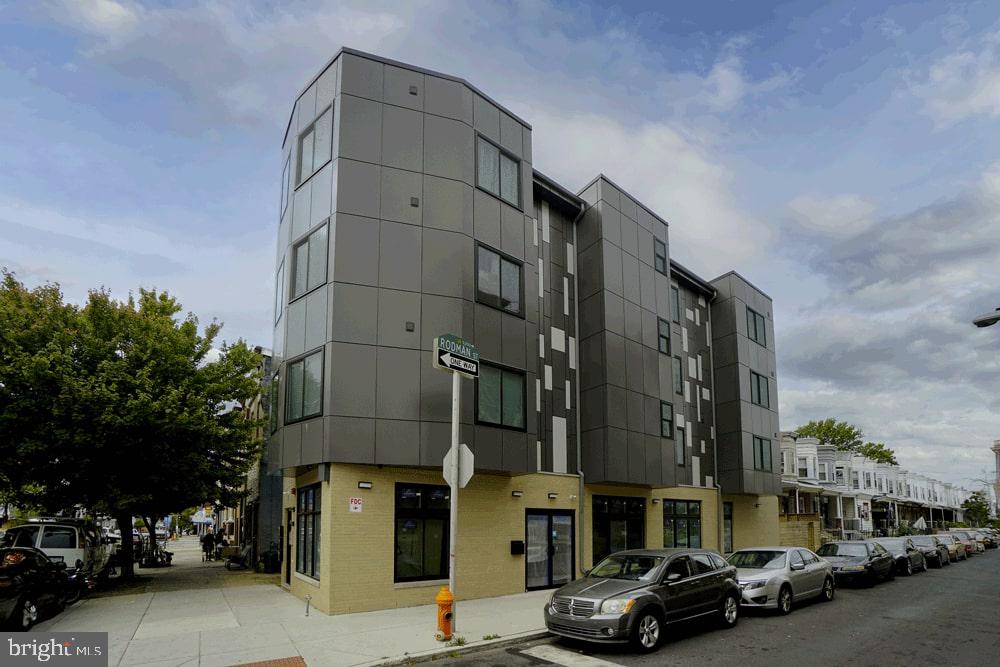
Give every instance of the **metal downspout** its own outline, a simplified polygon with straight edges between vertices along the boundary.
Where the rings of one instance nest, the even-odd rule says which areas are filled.
[[[711,311],[712,303],[716,297],[717,292],[709,299],[707,312],[709,337],[709,355],[712,374],[712,428],[715,435],[712,442],[713,450],[713,465],[714,471],[713,483],[717,493],[717,527],[718,549],[720,553],[724,553],[724,513],[722,491],[718,476],[718,457],[716,407],[716,390],[714,356],[714,344],[712,340],[713,332]]]
[[[573,222],[573,236],[574,268],[573,275],[574,297],[574,327],[576,351],[575,414],[577,467],[579,486],[578,496],[579,512],[578,547],[579,556],[577,568],[580,573],[584,571],[585,542],[582,537],[585,533],[586,527],[585,477],[582,467],[582,443],[580,406],[580,377],[579,340],[580,334],[579,319],[578,276],[580,269],[578,259],[577,234],[577,227],[579,222],[586,210],[586,205],[581,203],[581,208]]]

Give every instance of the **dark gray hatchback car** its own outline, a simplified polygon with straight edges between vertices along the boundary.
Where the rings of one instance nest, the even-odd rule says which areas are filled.
[[[553,634],[571,638],[604,643],[632,642],[640,651],[653,651],[659,644],[667,624],[697,617],[716,616],[723,628],[735,626],[738,620],[740,596],[735,569],[716,552],[699,549],[674,548],[670,549],[630,550],[612,554],[599,563],[583,577],[557,589],[543,611],[547,628]]]

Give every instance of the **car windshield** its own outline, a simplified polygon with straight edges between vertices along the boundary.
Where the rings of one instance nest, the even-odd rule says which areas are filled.
[[[904,548],[904,544],[903,540],[897,539],[880,539],[879,542],[883,547],[889,550],[899,550]]]
[[[652,578],[653,573],[663,561],[663,557],[644,555],[613,555],[604,559],[590,572],[588,576],[611,579],[640,580],[647,580]]]
[[[821,556],[836,556],[865,557],[868,555],[867,550],[865,545],[860,543],[856,544],[834,543],[829,543],[821,546],[817,552]]]
[[[738,568],[757,569],[779,569],[785,567],[786,555],[785,551],[765,550],[746,550],[736,552],[731,555],[728,560],[734,566]]]
[[[930,536],[916,536],[911,539],[915,545],[926,546],[936,546],[934,542],[934,538]]]
[[[937,535],[938,539],[939,539],[947,544],[948,543],[953,543],[955,542],[955,538],[953,536],[949,535]]]

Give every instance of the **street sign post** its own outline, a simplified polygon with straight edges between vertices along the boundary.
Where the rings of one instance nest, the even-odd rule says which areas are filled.
[[[452,406],[451,447],[443,462],[443,473],[450,487],[449,589],[456,600],[452,610],[452,631],[457,627],[456,562],[457,543],[458,493],[460,488],[464,488],[473,474],[474,464],[473,454],[465,444],[459,444],[461,383],[461,377],[477,378],[479,373],[479,352],[473,344],[453,334],[443,334],[434,339],[433,367],[452,372]]]

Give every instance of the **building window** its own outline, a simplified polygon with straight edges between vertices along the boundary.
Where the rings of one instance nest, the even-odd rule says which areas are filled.
[[[771,440],[753,436],[754,468],[758,470],[772,471],[771,446]]]
[[[820,463],[818,469],[818,479],[821,481],[827,481],[828,477],[827,473],[827,469],[828,463]]]
[[[321,484],[317,484],[297,490],[297,512],[296,571],[315,579],[320,579],[321,493]]]
[[[645,498],[617,497],[594,495],[593,500],[593,563],[597,563],[609,554],[624,550],[645,548]]]
[[[845,485],[845,471],[843,467],[838,467],[835,471],[835,480],[838,485]]]
[[[683,372],[682,361],[680,357],[673,357],[672,361],[673,363],[673,376],[675,393],[679,395],[683,395]]]
[[[751,402],[765,408],[769,408],[769,400],[768,379],[764,376],[751,371],[750,373],[751,387]]]
[[[664,354],[671,355],[671,335],[670,324],[665,320],[658,318],[658,344],[659,352]]]
[[[289,363],[287,371],[285,422],[287,424],[321,414],[322,408],[324,351],[321,349]]]
[[[284,263],[283,260],[279,267],[275,279],[275,290],[274,319],[275,323],[280,319],[283,313],[284,297]]]
[[[278,427],[278,402],[280,394],[280,375],[276,373],[271,379],[269,387],[269,400],[268,413],[269,433],[274,433]]]
[[[686,435],[686,431],[684,427],[677,426],[676,431],[676,436],[674,442],[676,464],[682,467],[686,465],[686,443],[685,439]],[[693,483],[697,483],[697,480],[693,480]]]
[[[327,275],[328,232],[325,224],[294,247],[293,252],[291,295],[292,300],[297,298],[326,283]]]
[[[505,152],[481,136],[477,136],[477,185],[482,189],[502,199],[513,206],[520,208],[520,161]]]
[[[662,401],[660,402],[661,410],[661,437],[672,438],[674,434],[673,406],[672,403]]]
[[[677,322],[681,322],[680,292],[678,287],[671,286],[671,313],[673,321]]]
[[[522,264],[485,246],[479,245],[477,255],[477,301],[506,312],[519,316],[523,315],[522,305],[523,298]]]
[[[477,421],[481,423],[515,429],[524,430],[526,425],[525,411],[526,407],[525,376],[524,372],[499,367],[481,363],[479,377],[477,383]]]
[[[654,239],[654,269],[664,275],[668,275],[668,266],[666,246],[664,242],[658,239]]]
[[[399,483],[395,485],[395,550],[394,581],[399,582],[444,579],[448,578],[450,488],[446,486]]]
[[[799,478],[809,478],[807,459],[805,458],[798,458],[797,461],[798,466],[797,470],[797,474]]]
[[[857,472],[851,471],[852,488],[856,490],[860,489],[859,480],[859,476]]]
[[[701,503],[696,501],[678,501],[663,499],[663,514],[664,548],[682,547],[701,548]]]
[[[289,155],[284,164],[281,180],[281,190],[280,213],[279,218],[283,217],[289,203],[290,185],[290,160],[291,156]]]
[[[733,502],[723,502],[724,515],[723,524],[723,553],[733,553]]]
[[[299,155],[296,184],[301,184],[331,160],[332,140],[332,106],[324,112],[307,128],[299,136],[298,145]]]
[[[748,337],[766,348],[766,323],[765,319],[762,315],[747,307],[747,319]]]

